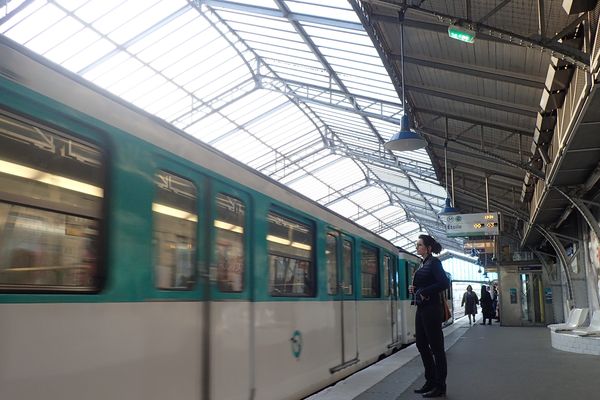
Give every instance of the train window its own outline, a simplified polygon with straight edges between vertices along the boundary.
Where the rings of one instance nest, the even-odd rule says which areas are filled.
[[[192,182],[163,171],[159,171],[155,178],[156,194],[152,205],[154,225],[155,264],[155,284],[157,288],[167,290],[189,290],[195,285],[196,279],[195,271],[196,243],[196,236],[198,217],[196,211],[196,188]]]
[[[378,265],[378,255],[376,250],[370,247],[362,246],[361,249],[361,272],[362,296],[367,297],[379,297],[380,295],[379,270]]]
[[[267,237],[269,264],[269,289],[272,296],[314,296],[315,281],[312,261],[313,257],[313,230],[309,226],[274,213],[270,212],[267,217],[268,227]]]
[[[338,282],[337,273],[337,243],[338,239],[336,233],[331,232],[327,234],[326,251],[326,260],[328,280],[328,295],[336,295],[338,291],[337,290],[337,280]]]
[[[407,294],[408,292],[408,286],[412,285],[413,283],[414,275],[419,266],[419,265],[416,264],[412,262],[408,262],[407,265],[406,286]]]
[[[245,215],[245,205],[238,199],[219,193],[216,197],[216,217],[214,223],[216,230],[217,285],[220,291],[225,292],[241,292],[244,288],[243,281],[245,260],[244,251]]]
[[[352,242],[344,239],[343,246],[343,278],[344,276],[343,290],[345,295],[353,295],[353,268],[354,270],[353,255]]]
[[[99,287],[98,245],[100,220],[102,207],[104,170],[101,151],[92,144],[68,136],[62,133],[5,115],[0,115],[0,290],[39,291],[67,291],[88,292],[97,291]]]

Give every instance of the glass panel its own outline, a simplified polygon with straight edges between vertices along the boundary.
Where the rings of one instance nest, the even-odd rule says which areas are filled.
[[[103,178],[102,159],[100,151],[91,145],[11,117],[0,115],[0,288],[26,290],[73,290],[94,291],[99,287],[99,274],[97,262],[99,229],[103,192],[102,184]]]
[[[520,297],[521,305],[522,320],[530,322],[529,315],[529,301],[530,297],[529,292],[529,274],[521,274],[521,293]]]
[[[26,43],[30,40],[55,24],[60,23],[60,20],[65,17],[66,14],[61,10],[52,4],[48,4],[31,15],[24,21],[17,25],[12,29],[8,31],[6,35],[17,42]]]
[[[532,304],[530,308],[533,314],[533,321],[538,324],[544,323],[542,316],[543,314],[543,287],[542,278],[541,274],[532,274]]]
[[[379,274],[377,251],[369,247],[361,246],[361,271],[362,293],[362,297],[379,297],[380,293]]]
[[[244,288],[243,280],[245,265],[244,243],[245,223],[245,205],[238,199],[222,194],[217,194],[216,201],[216,217],[214,224],[216,231],[217,282],[219,290],[223,292],[241,292]]]
[[[391,283],[390,276],[391,273],[390,268],[390,259],[388,255],[384,256],[384,264],[383,262],[384,268],[384,297],[389,297],[390,295],[390,287]]]
[[[343,287],[345,295],[353,295],[353,257],[352,242],[345,240],[343,244],[343,269],[344,267],[343,276]]]
[[[55,290],[76,288],[86,290],[94,290],[98,286],[97,253],[98,224],[96,220],[10,204],[0,203],[0,288],[40,288]]]
[[[333,295],[337,294],[337,235],[334,233],[327,233],[326,255],[326,259],[328,282],[328,294]]]
[[[413,283],[414,275],[419,266],[419,265],[412,263],[407,263],[407,272],[406,276],[407,278],[407,282],[405,282],[405,287],[407,294],[408,292],[408,286],[412,285]]]
[[[315,286],[313,261],[313,231],[311,227],[273,213],[269,213],[267,218],[268,224],[267,238],[269,259],[269,291],[274,296],[313,296]]]
[[[169,289],[190,290],[195,285],[196,279],[194,264],[196,249],[196,237],[198,217],[196,211],[196,189],[193,183],[166,172],[160,170],[156,176],[156,194],[152,206],[154,222],[155,268],[155,284],[157,288],[169,290]]]

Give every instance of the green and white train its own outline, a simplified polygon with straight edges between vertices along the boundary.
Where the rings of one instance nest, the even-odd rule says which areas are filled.
[[[408,305],[407,284],[419,259],[411,255],[400,256],[397,248],[389,242],[142,111],[0,36],[0,400],[113,400],[300,399],[413,342],[414,311]]]

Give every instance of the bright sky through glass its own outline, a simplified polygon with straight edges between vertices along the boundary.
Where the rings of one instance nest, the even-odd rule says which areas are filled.
[[[351,1],[341,0],[206,0],[201,2],[178,0],[150,0],[142,3],[132,0],[35,0],[18,9],[23,2],[12,0],[0,10],[0,33],[12,39],[239,160],[411,251],[418,232],[426,231],[443,238],[443,226],[436,216],[446,197],[425,150],[393,154],[383,148],[383,144],[398,128],[402,107],[395,88]],[[460,249],[459,242],[446,238],[444,245]]]

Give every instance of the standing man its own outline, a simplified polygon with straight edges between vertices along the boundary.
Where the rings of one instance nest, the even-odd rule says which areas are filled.
[[[441,292],[447,289],[450,283],[439,259],[434,257],[432,253],[438,254],[442,249],[441,245],[432,237],[428,235],[420,235],[416,245],[417,254],[423,259],[421,266],[415,273],[413,277],[413,284],[409,287],[409,291],[413,296],[417,309],[415,319],[416,342],[425,370],[426,383],[420,389],[416,389],[414,393],[421,393],[426,398],[440,397],[446,394],[446,385],[447,367],[442,328],[442,316],[443,308]]]

